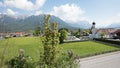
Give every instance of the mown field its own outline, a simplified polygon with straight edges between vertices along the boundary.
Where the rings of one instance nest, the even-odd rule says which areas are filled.
[[[0,56],[1,56],[5,55],[5,59],[7,60],[16,56],[19,54],[19,49],[23,49],[25,50],[25,54],[30,56],[34,58],[35,61],[39,60],[39,56],[41,51],[43,51],[42,43],[41,42],[40,38],[32,37],[23,37],[19,38],[12,38],[5,40],[0,40]],[[77,54],[80,56],[85,56],[92,55],[98,53],[107,52],[105,51],[119,50],[120,48],[118,47],[113,46],[109,45],[107,45],[91,41],[86,41],[82,42],[78,42],[66,43],[59,45],[58,46],[59,49],[63,51],[66,51],[71,49],[72,50]],[[5,49],[6,47],[6,51]]]

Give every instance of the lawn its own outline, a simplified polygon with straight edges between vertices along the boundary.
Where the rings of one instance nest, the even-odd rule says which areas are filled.
[[[5,40],[0,40],[0,55],[3,55],[1,54],[3,51],[3,49],[7,47],[6,54],[5,53],[6,59],[14,58],[12,57],[18,56],[19,52],[19,49],[24,49],[25,50],[25,54],[30,56],[34,58],[36,60],[40,59],[39,58],[40,51],[44,51],[41,49],[44,49],[39,46],[42,46],[41,43],[40,39],[31,37],[25,37],[27,38],[23,37],[21,38],[12,38]],[[8,42],[8,45],[5,44]]]
[[[91,56],[97,54],[99,54],[111,51],[120,50],[120,47],[118,46],[113,46],[109,44],[104,44],[92,41],[86,41],[82,42],[78,42],[70,43],[65,43],[61,45],[60,45],[64,50],[68,50],[71,49],[77,54],[82,57]]]
[[[41,43],[40,38],[32,37],[23,37],[21,38],[12,38],[5,40],[0,40],[0,56],[3,55],[5,55],[6,60],[12,58],[13,58],[13,57],[18,55],[18,51],[19,49],[23,49],[25,50],[25,54],[30,56],[34,58],[36,60],[34,61],[39,60],[39,57],[40,51],[43,51],[43,48]],[[120,49],[119,47],[116,47],[112,46],[99,43],[91,41],[87,41],[83,42],[78,42],[66,43],[59,45],[60,51],[62,48],[62,51],[70,50],[71,49],[77,54],[81,56],[94,55],[92,54],[100,53],[113,50],[117,50]],[[2,55],[4,48],[6,48],[6,52],[3,54]],[[8,45],[7,43],[8,41]]]

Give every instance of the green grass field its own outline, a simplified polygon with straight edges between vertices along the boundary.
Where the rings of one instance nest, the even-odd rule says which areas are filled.
[[[24,37],[20,38],[12,38],[5,40],[0,40],[0,56],[4,54],[1,53],[3,53],[4,48],[6,48],[6,52],[4,53],[6,59],[9,59],[14,57],[18,55],[18,53],[19,49],[23,49],[25,50],[25,54],[30,56],[34,58],[35,60],[35,61],[39,59],[40,50],[41,51],[43,51],[43,49],[40,38],[32,37]],[[87,41],[83,42],[79,42],[65,43],[58,46],[58,47],[64,51],[72,49],[75,53],[81,56],[91,55],[97,53],[105,52],[107,51],[116,50],[120,49],[119,47],[116,47],[108,45],[103,44],[90,41]],[[7,43],[8,41],[8,45]]]
[[[92,41],[83,41],[85,42],[81,42],[67,43],[63,44],[60,46],[64,48],[63,49],[67,50],[71,49],[77,54],[82,57],[89,56],[96,54],[99,54],[107,52],[116,50],[120,50],[120,47],[118,46],[114,46],[100,43]]]

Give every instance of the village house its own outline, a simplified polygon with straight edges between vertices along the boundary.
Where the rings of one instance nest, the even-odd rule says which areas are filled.
[[[3,37],[3,33],[0,33],[0,39],[1,39],[5,38]]]
[[[81,40],[75,36],[73,36],[69,31],[68,34],[67,40],[63,40],[66,41],[76,41]]]
[[[120,39],[120,29],[115,30],[113,33],[110,34],[112,34],[114,39]]]
[[[24,32],[8,32],[6,33],[0,33],[0,38],[2,38],[7,37],[5,38],[10,37],[22,37],[27,34]]]
[[[15,32],[13,36],[14,37],[20,37],[24,36],[25,32]]]
[[[116,28],[104,28],[104,29],[97,29],[97,31],[96,31],[96,38],[102,38],[102,34],[105,34],[103,35],[103,38],[113,38],[116,34],[119,35],[119,31],[120,31],[120,29],[116,29]],[[117,33],[118,33],[118,34]]]

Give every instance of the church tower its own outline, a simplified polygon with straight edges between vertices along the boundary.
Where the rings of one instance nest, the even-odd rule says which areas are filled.
[[[95,29],[95,24],[97,23],[93,22],[92,24],[91,31],[92,34],[92,30]]]
[[[95,24],[97,23],[93,22],[90,30],[91,31],[90,38],[92,39],[96,38],[96,31]]]

